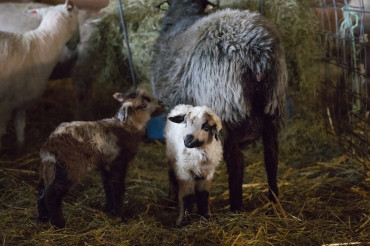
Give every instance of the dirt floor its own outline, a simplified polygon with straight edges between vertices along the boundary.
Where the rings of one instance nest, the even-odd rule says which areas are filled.
[[[213,215],[210,220],[194,217],[193,223],[182,228],[175,227],[177,209],[167,201],[168,176],[165,146],[162,142],[145,140],[141,145],[139,153],[130,165],[126,181],[127,190],[124,200],[125,219],[114,218],[102,212],[104,194],[98,173],[92,171],[65,199],[63,209],[67,222],[66,229],[57,230],[48,223],[38,223],[36,204],[37,194],[36,189],[39,176],[39,149],[42,143],[54,128],[61,122],[76,119],[75,110],[77,106],[74,98],[73,85],[68,81],[51,81],[42,99],[29,109],[26,133],[26,149],[20,152],[15,151],[15,135],[13,127],[9,126],[9,132],[3,139],[4,149],[0,155],[0,245],[334,245],[370,245],[370,178],[363,172],[363,167],[340,152],[335,138],[326,133],[322,121],[296,110],[288,121],[286,133],[282,135],[278,179],[281,195],[278,203],[272,205],[266,197],[267,188],[261,143],[257,142],[243,153],[247,164],[243,189],[243,213],[233,213],[229,211],[227,175],[225,164],[221,164],[215,175],[214,185],[211,196],[211,210]],[[95,102],[94,106],[102,112],[98,115],[109,117],[115,109],[114,99],[111,103]]]

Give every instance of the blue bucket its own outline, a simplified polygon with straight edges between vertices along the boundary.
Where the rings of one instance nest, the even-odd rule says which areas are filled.
[[[150,139],[164,140],[165,137],[164,136],[163,131],[164,133],[165,120],[165,116],[164,114],[156,117],[152,117],[147,124],[146,128],[147,136]]]

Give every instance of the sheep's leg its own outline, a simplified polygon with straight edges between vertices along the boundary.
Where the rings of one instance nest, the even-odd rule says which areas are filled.
[[[45,195],[45,202],[50,219],[51,224],[59,228],[64,228],[66,222],[63,216],[62,209],[62,200],[69,190],[71,186],[71,182],[68,178],[66,169],[56,163],[55,168],[55,177],[53,181],[50,186],[46,188]]]
[[[26,118],[26,114],[24,109],[20,109],[15,111],[15,126],[17,141],[17,147],[18,151],[21,151],[23,149],[25,142],[25,134]]]
[[[172,202],[176,203],[177,202],[178,192],[179,186],[178,188],[178,183],[175,172],[174,171],[171,167],[168,172],[169,178],[169,198]]]
[[[194,192],[194,182],[190,181],[183,180],[179,180],[179,192],[178,196],[179,208],[179,215],[177,220],[176,223],[177,226],[183,226],[187,225],[190,221],[188,214],[191,214],[193,210],[194,200],[195,197]]]
[[[112,192],[113,210],[113,214],[117,216],[121,216],[122,214],[123,199],[125,192],[125,177],[127,169],[127,165],[126,162],[117,160],[118,161],[113,162],[111,166],[111,182]]]
[[[242,208],[242,189],[244,169],[244,165],[243,156],[241,151],[237,143],[232,139],[237,139],[230,136],[228,136],[225,141],[224,148],[224,159],[227,165],[228,177],[229,188],[229,192],[230,210],[233,211],[240,211]]]
[[[264,154],[265,166],[267,174],[268,179],[269,191],[269,199],[274,202],[276,201],[276,197],[278,197],[277,175],[278,159],[278,152],[277,129],[275,125],[272,120],[265,120],[263,130],[263,136]]]
[[[45,197],[46,187],[48,187],[54,182],[55,176],[56,167],[55,162],[51,156],[49,156],[50,160],[47,160],[46,155],[42,161],[42,167],[43,175],[39,183],[38,190],[38,198],[37,202],[38,212],[39,214],[38,219],[41,221],[48,221],[50,218],[48,210],[46,204]]]
[[[210,190],[212,185],[212,181],[210,180],[200,180],[196,182],[195,192],[196,200],[197,204],[198,214],[206,218],[210,218],[210,201],[209,203],[210,195]]]
[[[50,218],[49,215],[46,205],[45,200],[45,190],[44,179],[41,179],[38,186],[38,197],[37,201],[38,215],[38,220],[39,220],[43,222],[47,222],[49,219]]]
[[[104,167],[100,169],[101,177],[102,177],[103,187],[104,188],[106,201],[105,206],[105,211],[111,214],[114,214],[114,204],[113,185],[111,175],[111,173]]]

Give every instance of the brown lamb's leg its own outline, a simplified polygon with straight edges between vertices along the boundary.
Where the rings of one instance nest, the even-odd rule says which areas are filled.
[[[45,203],[50,219],[51,224],[59,228],[64,228],[66,222],[63,215],[62,210],[62,198],[66,195],[70,188],[72,183],[68,178],[65,168],[57,163],[55,166],[55,176],[54,180],[49,187],[46,188],[44,195],[44,199]]]
[[[104,211],[111,214],[114,214],[114,203],[113,186],[111,174],[109,170],[104,167],[100,168],[100,171],[102,179],[103,186],[105,194],[106,201],[105,204]]]
[[[127,164],[126,162],[119,159],[118,159],[114,161],[113,161],[110,168],[111,178],[110,184],[112,193],[111,195],[113,204],[112,205],[113,211],[113,215],[118,216],[122,216],[123,200],[123,199],[125,192],[125,179],[127,168]]]

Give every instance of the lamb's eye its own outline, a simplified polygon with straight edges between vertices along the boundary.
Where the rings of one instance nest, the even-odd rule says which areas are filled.
[[[132,93],[131,93],[125,96],[125,99],[130,99],[128,98],[132,99],[135,99],[136,97],[136,93],[134,92]]]
[[[145,101],[150,102],[151,102],[151,99],[149,97],[145,96],[142,97]]]
[[[147,106],[147,104],[144,100],[140,106],[138,106],[142,109],[145,109]]]
[[[211,129],[210,124],[209,126],[208,122],[204,122],[206,123],[203,123],[202,128],[203,130],[208,131]]]

